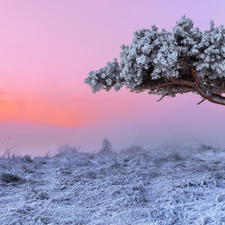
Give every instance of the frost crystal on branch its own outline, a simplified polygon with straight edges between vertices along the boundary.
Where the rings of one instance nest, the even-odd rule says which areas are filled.
[[[119,64],[115,58],[113,62],[108,62],[106,66],[96,71],[91,71],[85,81],[91,88],[94,93],[102,89],[108,91],[113,87],[117,91],[124,85],[132,92],[138,93],[148,89],[149,94],[162,95],[161,99],[165,96],[174,96],[179,93],[181,94],[189,92],[197,93],[206,99],[214,103],[225,105],[225,99],[221,94],[225,92],[224,88],[225,78],[225,31],[224,26],[216,27],[213,21],[210,22],[210,28],[203,33],[197,28],[193,28],[194,24],[192,20],[183,16],[176,24],[171,33],[163,29],[160,33],[154,24],[151,29],[143,29],[134,32],[134,37],[130,46],[121,45],[122,52],[120,54],[121,60]]]

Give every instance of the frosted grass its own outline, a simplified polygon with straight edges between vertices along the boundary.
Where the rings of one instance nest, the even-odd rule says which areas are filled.
[[[133,146],[115,153],[109,141],[104,138],[102,150],[94,154],[80,152],[75,146],[64,145],[57,150],[54,156],[35,157],[16,155],[18,156],[0,158],[0,224],[4,225],[21,224],[90,224],[94,225],[107,224],[196,224],[225,224],[224,204],[225,200],[225,150],[201,144],[197,147],[182,148],[176,147],[169,147],[162,149],[155,149],[145,150],[138,146]]]

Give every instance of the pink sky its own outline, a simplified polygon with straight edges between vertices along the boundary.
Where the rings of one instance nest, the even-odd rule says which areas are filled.
[[[1,29],[0,46],[0,146],[11,133],[12,142],[17,143],[21,153],[37,154],[41,152],[54,151],[61,144],[80,144],[84,150],[96,150],[101,148],[101,142],[103,138],[108,138],[116,150],[132,145],[135,139],[145,148],[169,143],[194,144],[193,137],[210,144],[224,146],[224,139],[222,133],[225,122],[225,107],[206,102],[198,106],[196,104],[201,100],[199,96],[191,94],[165,99],[157,104],[158,96],[151,96],[146,93],[138,94],[129,93],[125,88],[117,93],[113,90],[108,93],[103,91],[96,94],[92,93],[90,87],[83,82],[89,71],[98,69],[105,66],[107,62],[117,57],[119,61],[120,46],[124,43],[129,45],[132,40],[134,31],[143,28],[149,28],[154,24],[160,28],[165,28],[170,31],[183,14],[192,19],[197,27],[203,31],[209,28],[210,19],[214,20],[217,26],[224,24],[225,18],[224,14],[225,2],[221,0],[190,1],[176,0],[143,0],[139,1],[129,0],[102,1],[98,0],[94,1],[90,0],[86,1],[33,0],[13,1],[0,1],[0,25]]]

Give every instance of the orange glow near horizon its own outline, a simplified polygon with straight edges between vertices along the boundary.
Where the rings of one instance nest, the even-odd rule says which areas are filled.
[[[95,120],[95,113],[89,114],[85,111],[85,109],[74,103],[69,105],[65,105],[58,103],[58,105],[50,102],[44,102],[40,98],[39,100],[35,99],[33,100],[25,99],[19,102],[13,101],[0,101],[0,122],[11,121],[20,121],[37,123],[41,123],[55,125],[65,127],[76,127],[84,125],[91,122],[91,121]]]
[[[95,124],[99,122],[102,122],[107,119],[109,120],[112,113],[116,115],[126,115],[131,114],[134,110],[132,101],[127,101],[126,96],[131,94],[125,90],[125,96],[121,98],[115,93],[108,94],[108,98],[102,98],[101,94],[94,94],[90,92],[91,100],[84,98],[69,97],[70,93],[61,94],[56,91],[52,91],[52,93],[43,93],[37,96],[37,93],[31,92],[28,96],[24,94],[15,92],[10,94],[0,96],[0,122],[12,121],[25,122],[30,122],[34,123],[55,125],[63,127],[79,127],[85,125]],[[121,101],[118,101],[118,96]],[[52,97],[56,95],[56,98]]]

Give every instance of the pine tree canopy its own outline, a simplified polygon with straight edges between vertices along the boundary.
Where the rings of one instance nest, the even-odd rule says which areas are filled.
[[[120,64],[115,58],[112,62],[108,62],[106,66],[96,71],[90,71],[88,77],[83,81],[87,84],[90,85],[93,93],[97,92],[102,89],[108,91],[113,87],[117,92],[122,86],[126,86],[132,92],[139,93],[148,90],[149,94],[161,95],[159,101],[166,96],[175,97],[176,94],[182,94],[190,92],[198,94],[204,99],[197,104],[199,104],[206,100],[218,104],[225,105],[225,99],[222,95],[225,91],[225,29],[223,25],[215,28],[215,23],[211,20],[209,30],[202,32],[197,28],[193,28],[194,24],[192,20],[183,16],[176,24],[173,28],[173,32],[169,32],[164,29],[159,33],[157,28],[154,24],[151,29],[143,29],[134,32],[134,37],[130,46],[121,45],[122,52],[120,54],[121,59]]]

